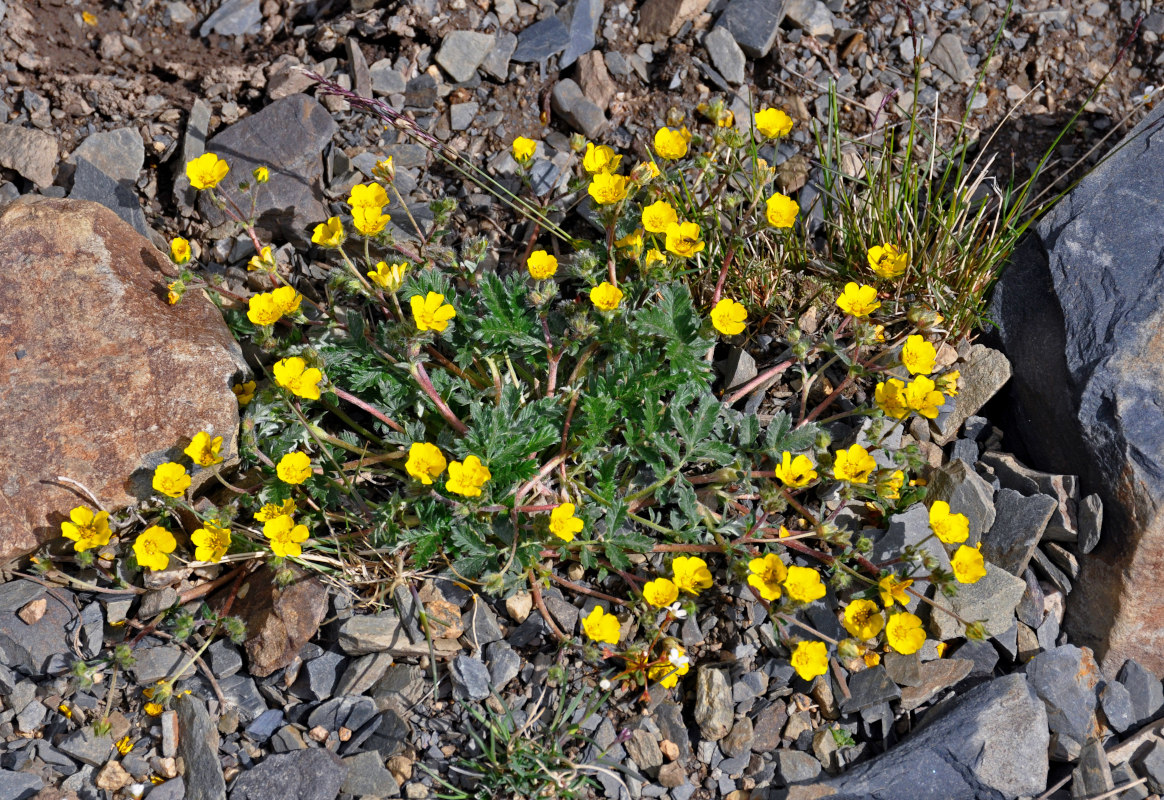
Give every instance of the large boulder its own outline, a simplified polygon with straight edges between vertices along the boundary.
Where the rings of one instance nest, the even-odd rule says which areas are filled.
[[[202,429],[224,438],[223,454],[236,452],[238,405],[231,388],[234,377],[246,368],[240,350],[213,304],[198,292],[190,292],[178,306],[168,306],[165,270],[171,268],[154,246],[109,210],[93,202],[22,197],[0,211],[0,455],[0,564],[29,552],[60,533],[60,523],[72,507],[85,503],[77,488],[56,479],[61,475],[88,487],[107,508],[124,507],[149,493],[152,468],[165,460],[178,460],[190,437]]]
[[[1164,106],[1136,127],[1114,154],[1101,164],[1038,223],[1014,256],[994,292],[989,315],[1000,325],[996,338],[1015,368],[1011,388],[1013,418],[1006,441],[1021,443],[1029,463],[1047,471],[1080,476],[1084,494],[1099,493],[1105,509],[1102,543],[1090,556],[1082,558],[1082,572],[1069,599],[1066,627],[1073,642],[1093,648],[1109,678],[1129,656],[1159,674],[1164,674],[1164,595],[1158,591],[1159,567],[1164,561],[1164,269],[1164,245],[1160,214],[1164,202]]]

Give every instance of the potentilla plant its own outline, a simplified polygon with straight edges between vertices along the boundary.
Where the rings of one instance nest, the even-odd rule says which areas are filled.
[[[816,332],[780,331],[786,348],[779,361],[742,386],[718,393],[711,361],[717,345],[741,343],[756,329],[748,298],[724,296],[725,281],[740,257],[764,248],[775,272],[791,270],[805,257],[797,201],[774,190],[773,172],[757,152],[791,131],[792,120],[780,109],[761,109],[747,132],[728,126],[723,108],[711,106],[705,123],[672,120],[654,135],[649,158],[631,167],[607,145],[585,142],[576,179],[603,234],[588,240],[567,234],[535,199],[528,181],[539,143],[518,138],[511,149],[524,190],[509,194],[379,102],[344,95],[428,144],[435,155],[480,181],[538,224],[515,258],[485,269],[486,241],[450,232],[451,200],[433,203],[434,222],[410,238],[390,223],[394,205],[407,215],[390,158],[378,163],[374,180],[351,188],[346,213],[318,222],[311,239],[333,264],[326,286],[304,283],[260,241],[242,206],[219,188],[230,167],[211,153],[187,165],[192,184],[237,221],[256,246],[250,267],[265,274],[271,288],[248,296],[185,271],[172,289],[174,302],[195,285],[218,300],[236,334],[262,351],[261,374],[234,387],[244,411],[238,479],[221,476],[222,438],[192,430],[183,460],[159,465],[153,475],[156,502],[144,509],[148,526],[132,540],[113,535],[107,515],[79,506],[62,530],[85,561],[106,570],[117,557],[144,571],[267,559],[285,581],[292,563],[342,578],[409,562],[414,573],[444,570],[493,597],[529,589],[551,632],[601,671],[601,687],[675,687],[697,659],[677,638],[682,619],[701,613],[711,592],[743,584],[776,624],[795,670],[806,680],[824,673],[834,657],[850,670],[876,664],[883,652],[915,653],[927,640],[921,618],[908,609],[914,598],[941,608],[941,596],[986,574],[978,549],[967,546],[967,519],[940,502],[930,505],[932,534],[946,550],[948,567],[922,542],[888,564],[870,562],[871,542],[837,520],[843,510],[864,517],[868,528],[925,496],[916,452],[891,446],[896,431],[914,416],[932,419],[957,391],[958,372],[939,366],[940,317],[913,303],[900,277],[913,267],[905,241],[869,241],[864,261],[847,267],[863,278],[835,288],[831,319]],[[540,595],[550,583],[589,599],[579,640],[557,628]],[[794,377],[792,400],[765,425],[735,407],[759,387]],[[850,637],[837,641],[802,621],[799,610],[830,601]],[[209,470],[223,489],[214,504],[190,496],[191,473]],[[181,265],[190,260],[190,243],[176,239],[172,258]],[[834,442],[829,432],[853,422],[855,439]],[[641,567],[644,555],[662,556],[662,570]],[[706,279],[711,294],[698,301],[690,289]],[[982,636],[981,625],[965,620],[967,637]],[[239,189],[261,190],[264,172]]]

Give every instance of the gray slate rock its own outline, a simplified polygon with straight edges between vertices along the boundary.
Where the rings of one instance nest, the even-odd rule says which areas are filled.
[[[284,712],[280,709],[269,709],[256,718],[245,730],[245,734],[253,741],[260,744],[265,743],[284,723]]]
[[[1084,498],[1078,505],[1078,546],[1081,553],[1088,554],[1098,545],[1101,535],[1103,519],[1103,507],[1102,500],[1098,494],[1091,494]]]
[[[489,696],[491,679],[489,671],[485,664],[478,659],[465,655],[459,655],[452,661],[451,672],[455,685],[460,689],[472,700],[482,700]]]
[[[43,189],[52,185],[58,157],[58,146],[56,137],[42,131],[15,124],[0,124],[0,166],[13,170]]]
[[[508,77],[509,63],[516,49],[518,41],[517,35],[506,31],[498,34],[496,42],[493,48],[483,61],[480,66],[486,73],[499,81],[505,81]]]
[[[571,79],[564,79],[555,84],[552,94],[553,109],[562,116],[570,126],[590,139],[597,138],[607,126],[607,121],[604,113],[600,107],[585,96],[576,82]]]
[[[722,671],[711,667],[701,667],[697,672],[696,697],[694,716],[706,741],[717,741],[725,737],[731,729],[734,709],[731,690]]]
[[[445,37],[434,59],[453,79],[455,83],[464,83],[472,79],[478,68],[495,45],[497,38],[493,35],[461,30],[452,32]]]
[[[1057,508],[1056,500],[1047,496],[1038,494],[1027,497],[1012,489],[1002,489],[994,496],[995,521],[983,537],[982,555],[984,559],[1004,569],[1014,575],[1022,575],[1030,561],[1049,520]]]
[[[199,30],[200,36],[205,37],[213,33],[223,36],[239,36],[258,34],[262,24],[262,14],[259,0],[225,0],[203,23]]]
[[[68,590],[56,589],[50,593],[31,581],[14,580],[0,585],[0,650],[8,668],[31,675],[43,674],[56,668],[66,669],[73,658],[66,631],[73,618],[74,611],[59,600],[74,597]],[[31,626],[16,616],[19,609],[41,595],[47,600],[45,614]]]
[[[973,584],[959,584],[957,596],[950,598],[943,597],[939,600],[962,618],[970,621],[983,620],[989,636],[1001,635],[1015,624],[1015,610],[1026,589],[1025,581],[990,563],[984,563],[986,575]],[[933,609],[929,625],[938,639],[945,640],[961,636],[964,626],[953,617],[943,611]]]
[[[1150,790],[1158,794],[1164,791],[1164,742],[1157,739],[1146,752],[1135,760],[1139,773],[1148,779],[1146,784]]]
[[[1115,788],[1109,762],[1102,745],[1098,740],[1092,740],[1084,746],[1078,763],[1072,775],[1071,796],[1074,800],[1084,800],[1105,795]]]
[[[555,16],[551,16],[524,29],[518,36],[517,46],[512,56],[512,60],[522,63],[541,62],[562,51],[570,44],[570,32],[566,25]]]
[[[968,83],[974,78],[975,74],[969,63],[962,46],[962,37],[953,33],[946,33],[939,37],[929,55],[930,62],[937,68],[949,75],[955,81],[961,83]]]
[[[1160,680],[1134,660],[1130,659],[1121,667],[1116,679],[1128,690],[1134,711],[1132,726],[1139,726],[1153,719],[1164,706],[1164,689]]]
[[[11,771],[4,769],[0,769],[0,797],[13,800],[31,800],[46,783],[38,776],[32,773]]]
[[[288,753],[269,756],[251,770],[241,773],[232,784],[230,800],[334,800],[338,795],[347,774],[347,767],[339,757],[327,750],[320,748],[309,748]]]
[[[817,759],[808,753],[798,750],[786,748],[775,751],[775,761],[777,773],[786,784],[801,783],[816,779],[821,771],[821,764]]]
[[[975,800],[1038,794],[1045,790],[1048,770],[1046,712],[1022,674],[1013,674],[982,684],[932,711],[911,735],[884,754],[852,768],[840,777],[819,784],[820,790],[831,789],[830,800],[865,800],[870,797],[907,797],[913,800]]]
[[[136,128],[125,127],[113,130],[97,132],[90,135],[73,151],[68,160],[75,163],[77,159],[82,158],[115,181],[133,183],[137,181],[144,162],[144,145],[142,137]]]
[[[1046,706],[1048,726],[1056,745],[1056,752],[1060,754],[1076,754],[1089,737],[1096,735],[1096,716],[1098,669],[1090,652],[1073,645],[1065,645],[1037,655],[1024,667],[1030,686]]]
[[[502,641],[490,643],[486,650],[486,658],[489,670],[490,682],[499,693],[521,670],[521,658],[509,644]]]
[[[940,446],[944,446],[955,439],[964,421],[978,412],[1010,379],[1012,372],[1011,364],[1001,352],[976,343],[972,348],[967,362],[958,366],[961,375],[959,395],[948,399],[936,419],[929,421],[934,441]]]
[[[334,691],[339,696],[363,694],[381,679],[387,669],[393,662],[393,657],[387,652],[368,654],[352,660],[345,668],[343,673],[336,685]]]
[[[1118,681],[1113,681],[1105,684],[1099,695],[1099,702],[1108,726],[1117,733],[1122,733],[1130,729],[1135,722],[1136,715],[1131,695],[1126,687]]]
[[[369,74],[371,79],[373,94],[379,96],[388,96],[394,94],[403,94],[406,87],[406,81],[403,74],[393,68],[391,59],[385,58],[377,61],[369,66]]]
[[[311,228],[331,216],[322,202],[323,150],[338,128],[330,113],[314,99],[302,94],[293,94],[232,125],[207,142],[206,150],[226,159],[232,168],[227,181],[247,176],[257,166],[267,166],[270,172],[270,181],[259,190],[256,210],[261,236],[290,241],[298,247],[306,247],[310,242]],[[204,197],[199,200],[199,211],[219,230],[233,229],[233,225]]]
[[[204,153],[208,134],[212,108],[200,97],[194,101],[189,111],[179,150],[179,156],[174,166],[174,175],[173,198],[184,216],[191,214],[197,201],[197,192],[191,187],[185,172],[185,164]]]
[[[994,523],[996,516],[993,500],[993,488],[965,462],[960,460],[951,462],[933,472],[929,479],[929,488],[925,499],[929,505],[936,501],[944,501],[949,504],[951,513],[959,513],[967,516],[969,522],[967,546],[973,547],[980,541],[983,533],[991,528]]]
[[[376,751],[360,753],[342,760],[348,772],[340,789],[341,793],[357,796],[386,797],[398,796],[400,790],[396,780],[384,765],[383,760]]]
[[[74,759],[96,767],[102,767],[108,760],[114,744],[108,735],[97,736],[89,725],[70,734],[60,741],[58,745],[59,750]]]
[[[187,800],[221,800],[227,796],[221,763],[218,757],[220,738],[215,722],[209,715],[202,701],[191,695],[182,695],[174,703],[178,715],[179,731],[178,752],[185,762],[185,779],[188,785],[186,796]]]
[[[310,713],[307,718],[308,729],[320,726],[329,731],[339,731],[342,727],[352,731],[360,729],[374,717],[377,711],[375,701],[368,697],[360,696],[346,696],[331,699],[321,704]]]
[[[730,0],[716,24],[727,29],[744,52],[753,59],[764,58],[772,48],[785,13],[783,0]]]
[[[110,209],[142,235],[148,237],[150,230],[146,222],[136,191],[127,184],[118,182],[82,157],[77,157],[73,179],[73,184],[68,198],[96,202]]]
[[[603,11],[603,0],[576,0],[569,28],[570,41],[559,60],[559,69],[565,69],[574,63],[581,55],[594,49],[599,22]]]
[[[848,714],[900,698],[902,694],[901,690],[890,677],[885,666],[878,665],[853,674],[849,679],[849,687],[850,697],[842,701],[841,708],[843,713]]]
[[[1164,382],[1164,353],[1157,333],[1164,324],[1164,275],[1159,268],[1164,251],[1154,210],[1164,203],[1164,185],[1157,179],[1164,166],[1164,138],[1159,135],[1164,108],[1157,108],[1131,132],[1121,147],[1035,225],[996,288],[988,315],[999,323],[998,338],[1015,367],[1012,396],[1015,422],[1007,432],[1040,458],[1034,466],[1081,477],[1083,487],[1097,491],[1103,500],[1108,534],[1084,565],[1078,590],[1069,598],[1066,628],[1073,640],[1094,647],[1106,669],[1132,656],[1154,672],[1164,671],[1158,626],[1142,622],[1164,618],[1164,598],[1158,590],[1158,565],[1164,557],[1164,502],[1164,431],[1159,404],[1159,388]]]
[[[785,0],[784,5],[786,18],[794,25],[812,36],[823,38],[831,38],[835,32],[834,18],[832,13],[822,0]]]
[[[465,638],[476,648],[482,648],[491,643],[499,641],[504,638],[498,623],[496,614],[490,605],[482,599],[471,600],[466,610],[462,613],[461,622]]]
[[[134,650],[135,660],[133,665],[129,668],[136,682],[143,686],[152,684],[169,676],[172,671],[183,665],[186,661],[186,656],[180,648],[174,645],[159,645],[150,647],[140,647]],[[190,677],[195,673],[192,666],[183,673],[183,677]]]
[[[746,57],[733,37],[726,27],[718,26],[709,31],[704,38],[703,44],[707,50],[713,65],[730,84],[737,85],[742,84],[746,78]]]

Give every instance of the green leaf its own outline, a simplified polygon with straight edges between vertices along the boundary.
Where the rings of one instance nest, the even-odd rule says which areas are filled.
[[[658,291],[658,300],[655,304],[642,308],[636,313],[632,322],[632,328],[641,335],[656,337],[662,340],[665,354],[672,370],[686,372],[694,376],[706,376],[711,368],[703,358],[713,341],[700,335],[701,320],[695,309],[686,286],[682,284],[673,283],[663,285]]]
[[[530,310],[527,298],[529,288],[520,275],[513,274],[503,281],[496,274],[488,273],[481,276],[480,283],[481,294],[480,299],[484,307],[483,316],[472,337],[489,346],[510,350],[541,351],[545,349],[537,322]]]
[[[784,451],[795,453],[811,449],[820,430],[819,426],[814,423],[809,423],[794,430],[791,416],[786,411],[779,411],[774,416],[767,428],[764,444],[764,449],[769,455],[778,460]]]
[[[501,402],[497,405],[475,401],[471,404],[469,417],[471,424],[469,431],[457,444],[458,456],[476,455],[492,470],[494,485],[504,492],[515,482],[526,480],[533,476],[541,465],[540,461],[529,457],[560,441],[560,419],[562,411],[557,401],[551,398],[544,398],[522,405],[520,392],[511,384],[506,384],[502,391]]]

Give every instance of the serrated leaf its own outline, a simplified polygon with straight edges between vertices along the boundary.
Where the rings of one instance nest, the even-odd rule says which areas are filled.
[[[512,275],[504,281],[494,274],[486,273],[480,279],[481,302],[484,307],[482,318],[472,337],[485,344],[510,350],[538,351],[544,350],[545,344],[539,337],[539,328],[527,302],[528,286],[518,275]]]
[[[632,322],[632,328],[641,335],[657,337],[662,340],[666,357],[673,371],[680,371],[700,376],[706,375],[710,368],[703,356],[713,342],[700,335],[701,320],[696,312],[686,285],[671,282],[659,288],[657,301],[653,304],[642,308],[636,313]]]
[[[787,412],[781,411],[775,414],[768,427],[764,442],[764,449],[771,457],[778,459],[784,451],[795,453],[812,449],[820,429],[815,423],[809,423],[793,430],[791,417]]]

